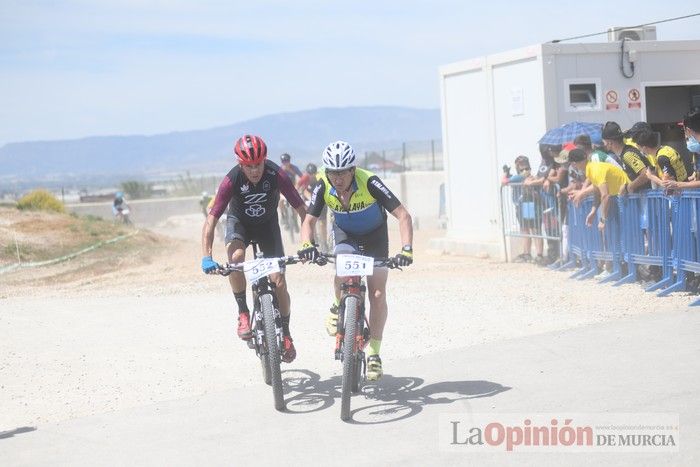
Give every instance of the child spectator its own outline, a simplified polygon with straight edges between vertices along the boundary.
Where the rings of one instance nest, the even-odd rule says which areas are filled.
[[[541,212],[538,216],[535,190],[531,187],[527,187],[523,186],[524,182],[533,178],[531,174],[531,168],[528,157],[521,155],[515,159],[516,175],[511,175],[509,166],[504,166],[504,175],[502,181],[502,185],[515,184],[512,188],[512,199],[516,209],[516,214],[520,228],[521,233],[525,234],[523,245],[523,253],[514,258],[514,262],[528,262],[532,261],[531,251],[532,243],[532,237],[529,235],[540,235],[539,223],[538,220],[541,219]],[[535,247],[537,255],[535,262],[543,263],[543,238],[535,238]]]

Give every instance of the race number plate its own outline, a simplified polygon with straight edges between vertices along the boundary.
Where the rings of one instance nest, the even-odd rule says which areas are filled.
[[[336,274],[338,277],[357,276],[370,276],[373,274],[374,260],[372,257],[349,254],[341,254],[336,257]]]
[[[251,282],[255,281],[263,277],[273,273],[280,272],[279,260],[273,258],[265,258],[261,259],[255,260],[245,262],[244,273],[247,280]]]

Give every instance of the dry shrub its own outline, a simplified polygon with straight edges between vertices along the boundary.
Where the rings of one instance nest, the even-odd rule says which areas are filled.
[[[57,199],[54,195],[47,191],[42,189],[34,190],[21,198],[17,203],[17,208],[21,210],[27,210],[50,211],[64,213],[65,209],[63,203]]]

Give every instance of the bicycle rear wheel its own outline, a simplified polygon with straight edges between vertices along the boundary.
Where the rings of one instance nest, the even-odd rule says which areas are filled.
[[[357,297],[351,296],[347,296],[344,302],[344,315],[343,368],[341,398],[341,420],[346,421],[350,418],[350,401],[352,393],[353,383],[356,377],[356,370],[357,364],[355,352],[355,342],[357,330],[357,315],[359,303]]]
[[[281,356],[277,340],[273,299],[270,293],[259,296],[264,327],[266,349],[263,353],[263,367],[265,367],[264,361],[266,357],[269,364],[269,373],[273,394],[275,408],[280,411],[284,410],[285,406],[283,395],[281,372],[280,368]]]

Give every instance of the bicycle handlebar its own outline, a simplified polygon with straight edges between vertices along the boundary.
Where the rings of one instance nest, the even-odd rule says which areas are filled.
[[[394,269],[403,270],[397,263],[395,258],[391,257],[392,258],[374,258],[374,267],[386,267],[390,269]],[[312,262],[318,265],[323,266],[330,262],[330,263],[334,263],[337,255],[333,254],[319,253],[319,258]]]
[[[224,265],[218,265],[220,266],[209,274],[216,274],[224,276],[227,276],[233,272],[245,272],[246,263],[250,262],[244,262],[242,263],[227,263]],[[301,262],[301,259],[296,255],[292,256],[287,256],[275,258],[261,258],[259,259],[278,260],[280,266],[284,266],[294,264]],[[250,263],[246,266],[250,267]]]

